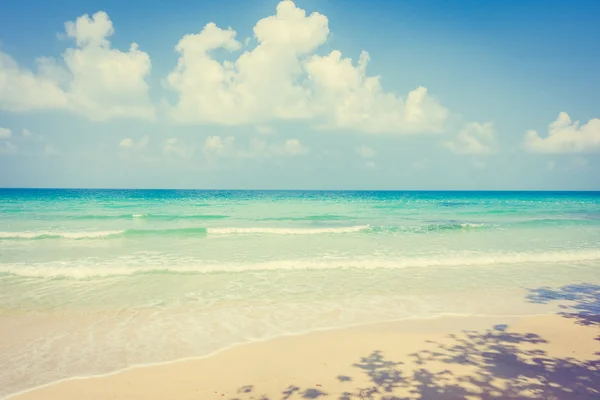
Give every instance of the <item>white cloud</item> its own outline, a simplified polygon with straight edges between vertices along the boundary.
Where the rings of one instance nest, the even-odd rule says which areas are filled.
[[[126,138],[122,140],[119,144],[119,148],[120,147],[124,149],[144,149],[148,146],[149,140],[148,136],[143,136],[137,141],[133,140],[135,139],[130,138]]]
[[[237,151],[235,155],[241,158],[263,158],[289,156],[298,156],[308,154],[310,149],[304,145],[297,139],[288,139],[281,143],[269,143],[262,139],[256,138],[252,140],[248,149],[242,149]]]
[[[149,137],[145,135],[136,139],[128,137],[120,141],[118,145],[118,157],[124,160],[146,163],[156,163],[160,159],[148,151]]]
[[[126,138],[122,140],[119,145],[120,147],[129,148],[133,147],[134,143],[132,139],[130,138]]]
[[[263,139],[259,138],[252,139],[248,147],[236,147],[235,137],[230,136],[226,137],[214,136],[210,136],[205,141],[203,145],[203,152],[208,158],[221,157],[229,157],[241,159],[264,158],[279,156],[300,156],[308,153],[310,149],[304,145],[297,139],[288,139],[281,143],[269,143]]]
[[[148,96],[148,85],[145,80],[150,73],[151,63],[148,54],[139,50],[136,43],[132,43],[128,51],[113,49],[108,38],[114,33],[113,24],[105,12],[99,11],[90,18],[87,14],[77,18],[75,22],[66,22],[65,27],[67,37],[74,39],[76,46],[65,50],[60,60],[42,57],[37,60],[37,72],[22,68],[7,54],[0,52],[0,109],[15,112],[50,109],[63,109],[81,114],[92,120],[105,120],[117,117],[134,117],[148,119],[153,117],[154,111]]]
[[[0,139],[7,139],[11,137],[12,133],[11,129],[5,128],[0,127]]]
[[[392,93],[383,91],[379,76],[367,76],[365,71],[370,56],[363,50],[355,67],[349,58],[342,58],[341,52],[335,50],[326,56],[313,56],[304,64],[309,77],[311,107],[315,115],[324,119],[323,128],[356,130],[372,133],[442,133],[449,116],[448,110],[439,104],[437,100],[429,95],[426,88],[420,87],[408,93],[406,100]]]
[[[203,152],[208,155],[209,154],[223,155],[229,151],[233,146],[235,139],[234,137],[230,136],[223,138],[219,136],[209,136],[205,141],[203,147]]]
[[[47,65],[48,63],[44,61],[38,60],[39,75],[33,72],[25,69],[21,69],[16,62],[8,55],[0,51],[0,109],[9,111],[18,112],[40,109],[51,109],[66,108],[69,106],[66,94],[59,86],[58,82],[45,74],[41,65]]]
[[[32,156],[55,155],[59,154],[56,148],[42,135],[33,133],[27,129],[20,129],[21,134],[13,134],[12,130],[5,128],[0,128],[0,155],[7,155]],[[11,139],[9,140],[3,140],[1,139]]]
[[[305,146],[297,139],[288,139],[281,145],[273,145],[269,146],[269,150],[271,154],[278,155],[296,156],[305,154],[309,152],[309,149]]]
[[[163,154],[173,158],[183,159],[187,159],[191,158],[194,154],[195,150],[194,146],[190,146],[185,143],[181,140],[177,138],[167,138],[162,144],[162,150]]]
[[[465,125],[458,134],[456,140],[444,142],[443,145],[451,151],[458,154],[489,154],[494,151],[495,137],[493,124],[489,122],[482,124],[475,122]]]
[[[372,158],[376,156],[377,152],[371,148],[363,145],[363,146],[358,147],[356,148],[356,152],[363,158],[367,159]]]
[[[549,125],[548,130],[548,134],[545,138],[540,136],[535,130],[530,130],[525,134],[524,145],[526,150],[537,153],[588,153],[600,151],[600,119],[590,119],[587,123],[580,126],[579,121],[572,121],[567,112],[561,112],[556,120]]]
[[[336,49],[324,57],[315,53],[330,37],[327,17],[316,12],[309,15],[289,0],[278,3],[276,15],[260,19],[253,28],[257,46],[243,53],[233,61],[219,61],[211,55],[212,50],[223,49],[232,52],[243,49],[242,43],[236,40],[236,33],[232,28],[222,29],[211,23],[207,24],[200,33],[184,35],[175,48],[180,55],[177,67],[167,76],[166,85],[178,94],[178,102],[169,109],[172,118],[183,123],[212,123],[225,125],[262,124],[275,120],[308,120],[323,128],[356,130],[374,133],[442,132],[450,112],[429,95],[426,88],[420,87],[410,92],[405,99],[382,89],[379,76],[367,76],[366,69],[369,59],[368,53],[362,52],[356,65]]]

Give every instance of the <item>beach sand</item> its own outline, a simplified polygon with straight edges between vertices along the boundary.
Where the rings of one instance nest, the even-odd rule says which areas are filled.
[[[291,336],[237,346],[208,357],[130,369],[105,376],[66,380],[14,396],[10,400],[87,399],[271,399],[384,399],[389,400],[412,399],[505,399],[509,398],[560,399],[600,399],[600,331],[596,320],[582,315],[561,316],[553,315],[529,317],[447,317],[408,320]]]

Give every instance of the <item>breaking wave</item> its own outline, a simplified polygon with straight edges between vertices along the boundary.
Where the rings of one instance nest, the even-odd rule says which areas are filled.
[[[0,232],[0,240],[65,239],[79,240],[86,239],[99,239],[121,237],[133,237],[157,235],[184,236],[203,236],[212,235],[216,236],[239,235],[308,235],[331,234],[368,233],[382,234],[403,233],[421,233],[451,230],[465,230],[486,228],[491,226],[484,224],[462,223],[437,224],[406,226],[379,226],[363,225],[332,227],[249,227],[199,227],[164,229],[133,229],[98,231],[80,231],[76,232],[46,231]]]
[[[387,258],[355,257],[346,259],[328,260],[321,258],[287,259],[258,262],[212,262],[187,260],[151,263],[141,260],[139,264],[132,260],[126,261],[119,258],[98,263],[83,264],[79,261],[67,262],[23,263],[0,264],[0,274],[52,278],[61,277],[81,279],[96,277],[137,275],[142,274],[180,274],[235,273],[250,271],[273,271],[332,270],[355,269],[364,270],[430,267],[482,267],[486,266],[543,263],[583,262],[590,261],[597,262],[600,258],[600,250],[589,249],[574,251],[530,252],[463,254],[397,258]]]

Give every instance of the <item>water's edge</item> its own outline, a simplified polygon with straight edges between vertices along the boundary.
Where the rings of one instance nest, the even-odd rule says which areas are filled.
[[[455,314],[445,313],[437,315],[427,316],[417,316],[378,321],[374,322],[349,324],[344,326],[310,329],[305,331],[292,333],[286,333],[259,339],[239,342],[230,345],[204,355],[179,358],[162,362],[136,364],[109,372],[100,374],[80,375],[64,378],[17,392],[9,394],[4,397],[0,397],[0,400],[9,400],[20,395],[38,390],[55,385],[74,380],[83,380],[106,377],[117,375],[130,370],[155,367],[183,362],[210,358],[230,350],[241,347],[258,343],[264,343],[282,338],[303,336],[320,332],[331,332],[359,328],[367,328],[371,329],[376,326],[386,324],[403,323],[411,321],[454,319],[500,320],[517,320],[545,316],[556,315],[555,311],[546,313],[528,314],[496,315],[466,314]]]

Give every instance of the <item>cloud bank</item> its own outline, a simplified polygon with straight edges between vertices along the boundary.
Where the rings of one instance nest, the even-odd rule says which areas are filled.
[[[580,125],[579,121],[572,121],[567,112],[561,112],[556,120],[549,125],[548,129],[548,133],[546,137],[540,136],[537,131],[533,130],[528,131],[525,135],[524,144],[525,149],[534,153],[591,153],[600,151],[600,119],[590,119],[587,123]]]
[[[0,109],[13,112],[20,112],[42,110],[66,110],[80,114],[92,120],[100,121],[118,117],[131,117],[150,119],[154,116],[154,109],[149,100],[147,79],[151,68],[150,55],[138,49],[137,43],[132,43],[128,51],[122,51],[112,48],[109,38],[114,32],[113,24],[105,12],[97,12],[90,18],[87,14],[65,24],[65,32],[67,37],[75,41],[75,47],[66,49],[60,59],[41,57],[36,60],[37,70],[33,71],[20,67],[15,60],[5,53],[0,52]]]
[[[366,71],[370,56],[363,50],[356,63],[336,49],[323,57],[316,52],[328,40],[330,33],[327,17],[316,12],[309,15],[289,0],[278,3],[275,15],[260,19],[253,28],[257,47],[245,51],[232,61],[218,61],[213,55],[213,51],[221,49],[231,52],[238,52],[245,46],[236,39],[237,33],[231,28],[223,29],[212,23],[207,24],[201,32],[184,36],[175,47],[180,56],[177,65],[166,78],[167,85],[178,97],[177,103],[169,105],[169,114],[175,121],[183,123],[210,123],[230,126],[252,124],[259,125],[275,120],[306,120],[323,129],[342,129],[376,133],[437,133],[443,131],[450,112],[430,95],[425,87],[417,87],[404,98],[383,89],[380,76],[368,76]]]

